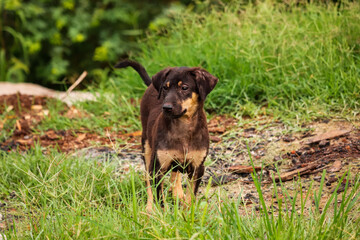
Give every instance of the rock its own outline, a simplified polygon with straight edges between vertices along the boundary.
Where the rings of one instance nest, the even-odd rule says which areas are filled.
[[[221,140],[221,138],[217,136],[212,136],[211,134],[210,139],[212,142],[220,142]]]
[[[281,139],[285,142],[291,142],[295,140],[295,138],[291,136],[285,136]]]
[[[326,140],[323,140],[319,142],[319,147],[322,148],[323,148],[330,145],[330,141]]]

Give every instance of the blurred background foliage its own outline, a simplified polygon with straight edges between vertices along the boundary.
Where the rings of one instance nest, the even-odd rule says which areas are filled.
[[[59,89],[74,82],[81,72],[85,70],[89,71],[88,79],[94,81],[108,72],[111,65],[119,59],[130,56],[137,51],[137,41],[139,37],[145,36],[145,30],[149,28],[156,32],[160,25],[168,24],[173,13],[181,11],[192,2],[187,0],[181,1],[164,0],[160,1],[121,0],[20,0],[0,0],[0,81],[23,82],[32,82]]]

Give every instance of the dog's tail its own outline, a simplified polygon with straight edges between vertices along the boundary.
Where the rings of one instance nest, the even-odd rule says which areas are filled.
[[[148,86],[152,83],[151,79],[145,69],[142,65],[134,61],[128,60],[124,60],[120,62],[114,65],[116,66],[113,67],[118,68],[125,68],[130,66],[131,67],[138,72],[138,73],[143,80],[146,85]]]

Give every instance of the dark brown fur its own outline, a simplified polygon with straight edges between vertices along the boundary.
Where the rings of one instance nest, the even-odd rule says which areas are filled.
[[[159,200],[162,192],[162,184],[159,184],[164,174],[171,170],[171,181],[173,181],[173,193],[175,197],[184,198],[184,194],[181,185],[181,173],[187,173],[190,180],[186,201],[190,205],[192,196],[195,196],[204,173],[204,168],[203,164],[207,155],[209,146],[209,137],[206,120],[206,116],[203,107],[206,96],[210,93],[217,83],[218,79],[203,69],[199,68],[177,67],[164,69],[153,76],[151,80],[143,67],[138,63],[127,60],[115,65],[120,68],[130,66],[136,70],[149,87],[146,90],[141,102],[142,144],[145,165],[148,173],[146,182],[147,186],[148,200],[147,210],[152,210],[153,197],[150,185],[157,186],[157,196]]]

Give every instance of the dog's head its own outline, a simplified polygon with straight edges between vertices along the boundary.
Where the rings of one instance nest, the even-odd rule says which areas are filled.
[[[159,94],[159,99],[163,99],[163,111],[166,116],[172,118],[179,118],[184,116],[191,117],[202,105],[206,97],[213,89],[219,80],[204,69],[199,68],[177,67],[175,68],[167,68],[161,71],[152,77],[152,83],[158,92]]]

